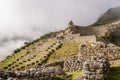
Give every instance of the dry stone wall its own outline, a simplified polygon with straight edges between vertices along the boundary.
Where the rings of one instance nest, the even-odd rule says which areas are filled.
[[[107,44],[100,42],[91,42],[93,43],[88,43],[81,45],[79,51],[78,55],[78,59],[82,59],[85,60],[91,58],[93,56],[95,56],[101,53],[105,54],[105,56],[107,56],[110,61],[111,61],[115,60],[120,59],[120,48],[110,43],[111,44]]]
[[[75,57],[72,57],[68,59],[64,62],[64,66],[63,70],[66,72],[72,72],[77,71],[82,69],[82,59],[81,61],[77,59],[79,58],[77,56],[73,56]]]
[[[64,72],[60,66],[54,66],[56,67],[52,67],[42,68],[43,67],[35,68],[25,71],[15,72],[10,71],[12,72],[8,71],[2,70],[0,72],[0,80],[55,80],[55,76],[58,75],[62,75],[63,74],[64,76]]]
[[[109,71],[109,67],[110,67],[108,59],[102,55],[100,55],[98,56],[93,57],[89,60],[87,60],[83,63],[82,72],[82,77],[79,77],[74,80],[105,80],[106,76]]]
[[[111,64],[116,64],[117,61],[117,64],[119,59],[120,61],[120,48],[112,44],[107,44],[100,42],[88,42],[88,43],[81,45],[79,49],[78,56],[74,56],[70,58],[68,58],[68,59],[64,61],[64,69],[63,67],[64,71],[68,72],[71,71],[69,72],[77,71],[82,69],[83,62],[85,62],[87,60],[91,59],[91,57],[96,56],[99,54],[101,54],[106,55],[104,56],[109,58],[107,59],[109,59]]]

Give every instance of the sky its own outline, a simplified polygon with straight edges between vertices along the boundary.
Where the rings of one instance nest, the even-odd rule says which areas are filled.
[[[120,0],[0,0],[0,60],[4,59],[6,56],[12,54],[12,50],[13,51],[17,48],[23,45],[25,41],[29,41],[37,38],[46,33],[53,31],[64,29],[66,28],[69,21],[71,20],[75,23],[73,24],[84,26],[92,24],[97,21],[98,18],[105,13],[108,9],[118,6],[120,6]]]

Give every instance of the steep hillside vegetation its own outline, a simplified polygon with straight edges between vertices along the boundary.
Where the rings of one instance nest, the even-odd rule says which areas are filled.
[[[8,57],[3,61],[0,63],[0,68],[2,68],[10,70],[23,70],[29,68],[30,68],[41,63],[45,60],[46,60],[47,56],[51,54],[51,50],[53,50],[59,46],[60,44],[58,42],[57,43],[55,39],[49,39],[47,40],[39,40],[36,42],[32,42],[32,44],[28,45],[23,48],[23,47],[20,49],[15,50],[15,53],[12,55]],[[52,48],[53,47],[54,47],[53,49]],[[47,51],[48,50],[50,51]]]
[[[103,25],[114,22],[120,20],[120,13],[119,15],[120,11],[120,7],[115,7],[117,8],[112,8],[108,10],[105,14],[102,15],[94,25],[96,26]]]
[[[57,50],[53,53],[54,54],[50,56],[47,62],[47,63],[51,63],[58,62],[64,60],[69,57],[74,56],[78,54],[78,50],[79,44],[77,43],[72,43],[66,42],[68,43],[63,43],[63,44],[60,49]]]
[[[80,44],[76,43],[71,43],[69,42],[65,43],[61,43],[61,42],[56,40],[55,38],[50,38],[52,39],[43,40],[39,40],[36,42],[32,42],[32,44],[30,44],[30,45],[23,48],[21,48],[18,52],[18,49],[17,49],[13,52],[16,52],[10,56],[7,57],[4,61],[0,62],[0,69],[15,70],[25,70],[29,69],[38,65],[41,65],[47,62],[47,64],[59,61],[61,61],[61,60],[66,58],[70,56],[77,55],[78,49],[78,45]]]

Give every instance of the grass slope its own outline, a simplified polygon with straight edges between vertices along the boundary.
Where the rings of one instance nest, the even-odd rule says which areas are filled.
[[[71,76],[71,80],[73,80],[77,77],[83,76],[82,75],[82,71],[76,71],[74,72],[67,72],[65,73],[69,76]],[[57,75],[56,78],[56,80],[66,80],[65,77],[66,76],[61,75]]]
[[[13,54],[13,55],[6,59],[2,62],[0,62],[0,69],[4,67],[8,66],[8,64],[10,64],[20,58],[20,57],[25,55],[27,51],[25,50],[21,50],[20,53]]]
[[[30,64],[33,62],[35,62],[43,58],[42,57],[44,58],[45,55],[47,55],[47,52],[45,52],[46,49],[53,44],[56,40],[52,39],[51,39],[48,41],[44,42],[43,40],[39,40],[35,42],[36,41],[31,42],[33,43],[31,44],[30,45],[23,48],[20,48],[20,51],[19,51],[15,53],[14,53],[8,57],[3,61],[0,62],[0,69],[2,69],[6,67],[8,68],[6,69],[10,69],[15,70],[15,68],[21,68],[19,67],[24,66],[28,67],[25,65]],[[34,58],[30,58],[34,56],[35,56],[37,57]],[[27,54],[28,52],[29,54],[30,55]],[[21,63],[23,64],[18,64]],[[19,66],[14,66],[17,65]],[[12,68],[11,66],[12,64]]]
[[[57,62],[55,61],[60,61],[62,59],[66,58],[70,56],[77,55],[78,54],[78,50],[79,44],[77,43],[72,43],[67,42],[63,43],[63,44],[60,49],[56,50],[50,57],[47,62],[48,63]]]
[[[71,75],[72,76],[72,80],[73,80],[78,77],[82,76],[82,71],[77,71],[73,72],[67,72],[67,75]]]

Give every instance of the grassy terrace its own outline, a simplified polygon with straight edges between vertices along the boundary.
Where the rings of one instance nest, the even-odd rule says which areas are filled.
[[[76,71],[74,72],[67,72],[67,75],[71,75],[72,80],[73,80],[77,77],[82,76],[82,71]]]
[[[77,55],[78,54],[78,50],[79,44],[77,43],[66,43],[68,42],[64,43],[63,44],[60,49],[56,50],[50,57],[47,62],[48,63],[50,63],[55,62],[70,56]]]
[[[24,56],[26,54],[27,50],[21,50],[20,53],[17,53],[4,60],[3,62],[0,62],[0,69],[4,67],[8,66],[8,64],[13,64],[11,63],[15,61],[20,58],[22,57],[20,56]]]
[[[7,67],[7,69],[10,69],[15,70],[16,68],[20,68],[22,66],[27,66],[25,65],[30,64],[34,61],[35,62],[43,58],[44,58],[45,55],[47,55],[45,51],[45,50],[53,44],[56,40],[52,39],[53,40],[50,40],[46,42],[44,42],[41,40],[37,42],[35,42],[28,46],[23,49],[22,49],[18,52],[17,53],[13,53],[10,57],[7,57],[4,61],[0,62],[0,69],[5,68],[3,67]],[[35,54],[36,57],[32,58]],[[27,53],[29,53],[29,57],[28,54]],[[27,60],[30,59],[30,61]],[[12,66],[12,67],[9,66],[13,65]],[[18,64],[21,63],[23,64]],[[14,66],[17,65],[19,66]],[[26,62],[23,62],[24,61]]]
[[[73,72],[66,72],[67,75],[71,76],[71,80],[73,80],[77,77],[81,76],[82,75],[82,71],[77,71]],[[62,76],[57,75],[56,78],[58,80],[65,80],[65,78],[66,77]]]

